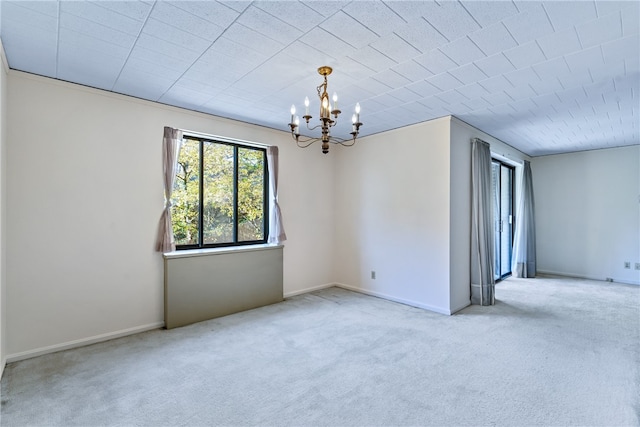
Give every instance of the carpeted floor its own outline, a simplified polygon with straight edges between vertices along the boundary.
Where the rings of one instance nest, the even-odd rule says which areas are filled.
[[[535,279],[509,279],[497,285],[497,304],[492,307],[471,306],[454,316],[445,316],[337,288],[332,288],[291,298],[283,303],[169,331],[159,330],[7,365],[2,382],[1,426],[227,426],[248,425],[271,426],[398,426],[402,425],[599,426],[637,426],[640,422],[640,287],[575,279],[539,278]]]

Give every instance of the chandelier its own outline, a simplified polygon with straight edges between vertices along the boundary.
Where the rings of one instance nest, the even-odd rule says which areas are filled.
[[[299,128],[300,122],[299,117],[295,115],[296,111],[295,105],[291,105],[291,121],[289,125],[292,135],[298,146],[305,149],[317,141],[322,141],[322,153],[327,154],[329,150],[329,143],[334,143],[346,146],[351,146],[355,144],[361,124],[360,119],[360,104],[356,103],[354,114],[352,116],[352,127],[351,138],[342,139],[331,135],[331,128],[337,124],[337,118],[341,112],[338,108],[337,103],[337,95],[334,91],[333,98],[333,107],[329,101],[329,96],[327,92],[327,76],[332,73],[332,68],[328,66],[323,66],[318,69],[318,73],[324,77],[324,82],[316,88],[320,102],[320,124],[313,127],[309,127],[309,122],[312,117],[309,113],[309,99],[305,96],[305,114],[302,118],[306,121],[307,129],[314,130],[321,127],[321,138],[301,137]]]

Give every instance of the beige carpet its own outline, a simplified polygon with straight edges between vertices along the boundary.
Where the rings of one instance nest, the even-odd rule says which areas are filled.
[[[2,382],[1,426],[136,426],[217,426],[221,425],[302,426],[498,425],[502,426],[639,425],[640,286],[571,279],[509,279],[497,285],[497,304],[492,307],[470,307],[453,316],[445,316],[337,288],[332,288],[292,298],[283,303],[169,331],[159,330],[7,365]]]

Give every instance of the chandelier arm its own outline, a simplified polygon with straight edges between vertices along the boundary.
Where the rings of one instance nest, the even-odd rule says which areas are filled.
[[[315,142],[318,140],[316,139],[312,139],[310,140],[302,140],[304,141],[296,140],[296,145],[300,148],[306,148],[310,146]]]

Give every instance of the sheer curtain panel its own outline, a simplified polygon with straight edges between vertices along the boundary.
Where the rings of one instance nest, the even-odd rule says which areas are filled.
[[[282,216],[278,202],[278,178],[279,156],[279,150],[277,146],[270,146],[267,150],[267,157],[269,177],[270,195],[271,195],[270,202],[269,232],[268,243],[274,243],[279,244],[287,239],[282,220]]]
[[[491,202],[491,187],[492,181],[490,144],[476,138],[472,140],[472,210],[471,263],[471,303],[478,305],[495,305],[494,289],[495,283],[493,265],[494,258],[493,221],[493,212]]]
[[[175,251],[175,243],[171,218],[171,198],[177,170],[177,164],[179,152],[183,137],[181,130],[175,129],[168,127],[164,127],[163,148],[163,172],[165,200],[165,207],[162,213],[159,226],[158,236],[156,244],[156,251],[163,252]]]
[[[512,273],[515,277],[532,278],[536,276],[536,250],[534,210],[535,210],[531,168],[529,162],[525,160],[524,163],[522,179],[522,190],[516,213],[516,218],[512,264]]]

